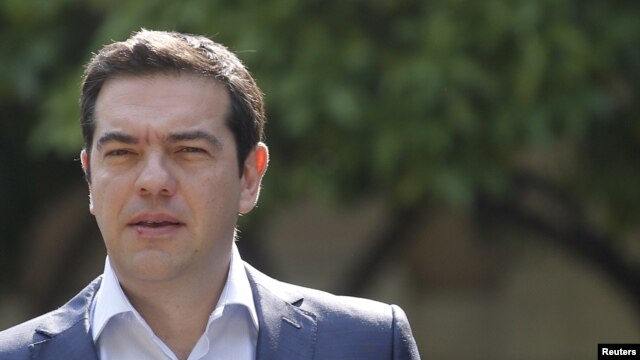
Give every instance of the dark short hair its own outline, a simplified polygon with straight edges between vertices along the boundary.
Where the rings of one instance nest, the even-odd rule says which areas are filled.
[[[90,154],[96,125],[95,112],[95,105],[103,84],[109,79],[121,75],[192,74],[213,79],[225,85],[230,97],[230,108],[227,115],[227,124],[235,139],[240,172],[242,176],[244,161],[258,142],[263,140],[265,119],[263,97],[261,92],[252,76],[236,55],[223,46],[206,37],[175,32],[153,31],[142,29],[124,41],[112,43],[103,47],[87,64],[82,84],[80,104],[81,108],[81,124],[85,150]],[[90,180],[89,173],[86,178]]]

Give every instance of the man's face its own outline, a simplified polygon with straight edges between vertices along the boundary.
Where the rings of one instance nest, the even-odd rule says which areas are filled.
[[[234,138],[225,121],[229,107],[229,96],[224,86],[216,81],[189,75],[156,75],[147,77],[125,76],[110,79],[104,84],[96,103],[96,127],[90,158],[84,150],[80,157],[85,171],[90,170],[91,213],[95,215],[113,266],[121,282],[191,279],[226,272],[238,213],[245,213],[252,209],[257,199],[261,177],[266,169],[267,159],[266,147],[260,143],[249,155],[240,178]]]

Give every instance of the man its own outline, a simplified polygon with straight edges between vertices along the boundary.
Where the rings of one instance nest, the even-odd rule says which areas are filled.
[[[255,206],[268,161],[268,147],[262,142],[264,119],[263,98],[254,80],[234,54],[207,38],[176,33],[141,30],[126,41],[105,46],[88,64],[83,82],[81,100],[81,124],[85,144],[80,157],[90,189],[90,211],[96,218],[108,253],[104,273],[61,308],[0,333],[0,359],[190,359],[419,359],[407,318],[400,308],[368,300],[344,297],[282,283],[263,274],[242,261],[234,243],[237,215],[249,212]]]

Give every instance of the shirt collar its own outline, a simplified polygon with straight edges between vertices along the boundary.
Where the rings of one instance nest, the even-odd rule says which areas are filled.
[[[109,321],[120,314],[133,313],[141,322],[146,323],[132,305],[124,293],[107,256],[101,285],[96,294],[91,309],[91,323],[93,339],[95,343]],[[215,309],[233,304],[242,306],[246,308],[254,326],[258,331],[258,319],[250,285],[240,254],[235,243],[233,243],[229,270],[226,282]]]
[[[251,287],[247,276],[245,267],[235,243],[232,248],[232,254],[227,281],[222,292],[216,308],[220,308],[232,304],[240,305],[246,308],[256,329],[258,329],[258,319]]]

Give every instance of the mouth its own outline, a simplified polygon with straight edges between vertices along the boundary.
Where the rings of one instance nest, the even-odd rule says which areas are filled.
[[[134,218],[129,224],[137,233],[139,236],[146,237],[165,237],[174,235],[184,224],[171,216],[163,215],[151,215],[147,214]]]
[[[137,227],[142,227],[157,228],[169,226],[177,226],[182,225],[182,224],[178,222],[166,221],[140,221],[138,222],[130,224]]]

